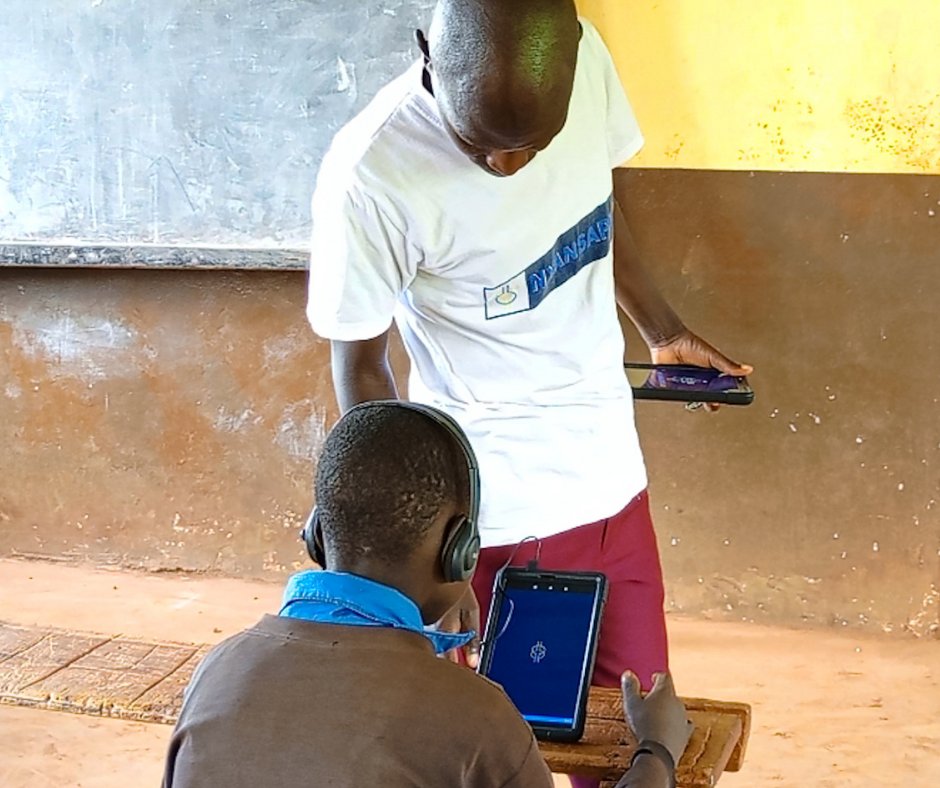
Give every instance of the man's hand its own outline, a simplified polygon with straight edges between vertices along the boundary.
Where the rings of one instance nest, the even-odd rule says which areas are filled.
[[[653,688],[644,698],[641,694],[639,681],[631,671],[625,671],[621,678],[625,716],[638,741],[651,740],[659,743],[668,749],[677,765],[687,745],[694,727],[687,717],[685,708],[676,695],[672,679],[668,673],[655,673]]]
[[[651,347],[651,356],[653,364],[686,364],[714,368],[726,374],[736,376],[746,376],[753,372],[751,365],[742,365],[730,359],[704,340],[687,329],[683,329],[676,337],[662,344]]]
[[[654,364],[683,364],[715,368],[725,374],[741,377],[753,373],[753,367],[733,361],[719,351],[710,344],[687,329],[683,329],[676,337],[663,344],[651,347],[651,359]],[[712,403],[705,403],[705,409],[709,411],[717,410],[719,405]]]
[[[460,662],[460,652],[462,652],[465,664],[472,669],[477,669],[479,662],[480,640],[480,608],[474,592],[472,586],[468,586],[467,591],[458,603],[438,622],[438,629],[443,632],[467,632],[473,630],[475,634],[473,639],[460,650],[455,649],[444,655],[453,662]]]

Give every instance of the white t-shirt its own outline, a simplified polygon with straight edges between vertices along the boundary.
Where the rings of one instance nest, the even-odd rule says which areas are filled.
[[[624,343],[617,317],[612,264],[612,169],[637,153],[644,141],[602,38],[591,24],[584,20],[568,120],[562,132],[520,172],[504,179],[488,174],[457,149],[444,129],[435,100],[422,86],[420,62],[384,88],[364,111],[338,133],[321,166],[313,201],[313,229],[308,317],[315,332],[325,338],[348,341],[378,337],[395,319],[412,362],[409,397],[450,412],[466,431],[480,462],[482,497],[480,528],[484,546],[514,543],[527,536],[545,537],[615,514],[648,484],[634,423],[632,396],[622,368]]]

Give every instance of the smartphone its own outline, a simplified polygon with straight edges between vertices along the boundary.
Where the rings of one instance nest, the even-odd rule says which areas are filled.
[[[498,573],[494,585],[493,600],[484,632],[479,672],[499,684],[532,728],[537,738],[550,741],[577,741],[583,735],[588,695],[595,662],[601,618],[606,600],[607,580],[601,572],[557,572],[509,567]]]
[[[754,393],[746,378],[727,375],[716,369],[689,365],[625,363],[624,368],[635,399],[713,403],[733,405],[750,405],[754,399]]]

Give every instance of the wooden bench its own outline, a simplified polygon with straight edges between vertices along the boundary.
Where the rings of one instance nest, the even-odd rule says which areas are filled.
[[[624,720],[620,690],[593,688],[590,695],[584,736],[579,742],[570,744],[541,742],[540,749],[552,771],[556,773],[590,776],[602,779],[604,785],[613,786],[627,769],[637,742]],[[742,766],[750,730],[751,710],[748,704],[693,698],[683,698],[689,717],[696,725],[689,744],[677,767],[677,783],[680,788],[703,788],[715,785],[723,772],[739,770]]]
[[[173,724],[182,702],[182,694],[195,668],[210,647],[12,625],[0,622],[0,702],[94,715]],[[553,772],[579,774],[616,782],[629,764],[636,741],[624,722],[620,690],[593,689],[590,694],[585,736],[575,744],[541,743],[540,748]],[[697,699],[682,699],[696,727],[688,747],[677,768],[678,785],[687,788],[715,785],[722,772],[740,769],[750,728],[750,707],[744,704]]]

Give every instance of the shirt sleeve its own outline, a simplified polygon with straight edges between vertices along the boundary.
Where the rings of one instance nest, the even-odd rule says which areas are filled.
[[[329,163],[324,162],[312,202],[313,225],[308,286],[307,317],[315,333],[330,340],[351,341],[375,338],[390,327],[399,296],[410,284],[416,273],[416,258],[408,243],[400,222],[393,219],[388,205],[383,205],[381,195],[374,194],[353,179],[342,177],[338,186]]]
[[[667,771],[667,767],[660,761],[647,757],[636,761],[616,784],[615,788],[670,788],[672,775]]]
[[[597,60],[602,71],[606,95],[606,115],[608,147],[612,169],[623,164],[637,154],[644,145],[644,139],[636,117],[627,97],[617,72],[613,59],[600,34],[589,21],[582,19],[581,23],[587,36],[591,37]]]

